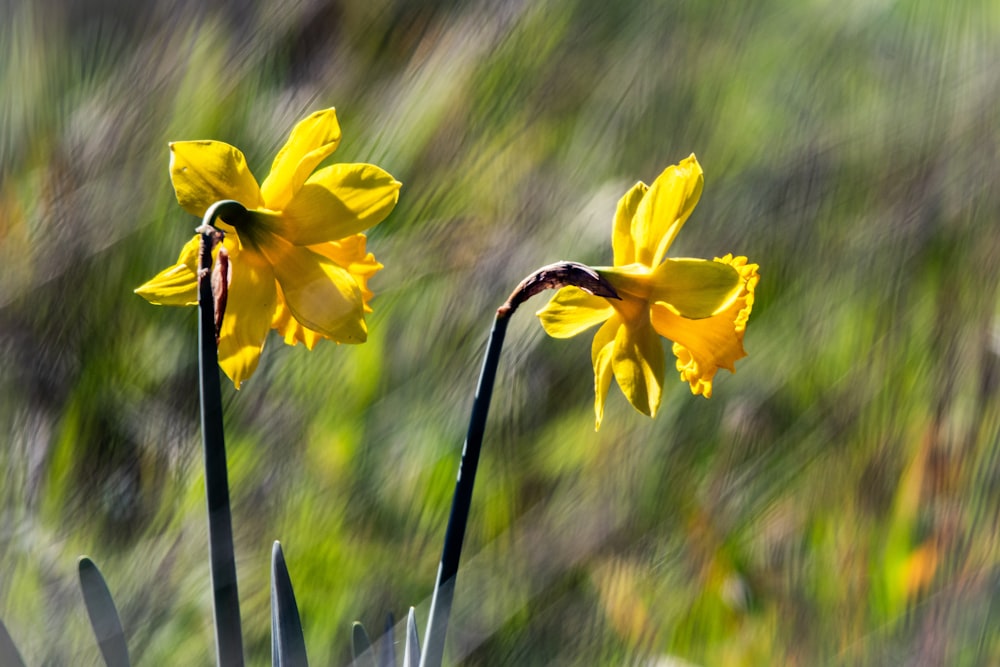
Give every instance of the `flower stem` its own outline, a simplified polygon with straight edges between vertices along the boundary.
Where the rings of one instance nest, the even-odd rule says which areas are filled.
[[[235,201],[221,201],[214,204],[206,211],[202,226],[196,230],[201,236],[198,286],[199,318],[199,363],[202,429],[209,528],[209,551],[216,639],[217,664],[221,667],[238,667],[244,664],[240,615],[222,414],[221,390],[219,377],[215,302],[211,283],[212,249],[220,234],[212,225],[220,215],[247,210]]]
[[[454,592],[454,588],[471,502],[473,488],[480,455],[483,434],[500,354],[509,318],[498,313],[494,321],[473,405],[468,434],[463,449],[450,516],[429,615],[420,665],[424,667],[439,667],[442,663],[444,648],[444,640]]]
[[[574,285],[594,295],[617,299],[618,295],[608,283],[589,267],[571,262],[560,262],[540,268],[523,280],[496,313],[473,403],[469,426],[463,450],[441,559],[434,590],[420,663],[420,667],[440,667],[443,659],[445,635],[454,595],[454,588],[471,505],[472,493],[481,452],[483,436],[501,351],[509,319],[518,306],[533,295],[545,289]]]

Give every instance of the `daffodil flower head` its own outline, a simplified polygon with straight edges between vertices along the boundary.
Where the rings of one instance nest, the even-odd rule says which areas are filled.
[[[592,360],[595,376],[595,426],[599,429],[611,380],[614,376],[629,402],[642,413],[654,417],[661,400],[665,361],[660,335],[672,341],[681,379],[688,382],[693,393],[711,397],[713,377],[719,367],[735,372],[734,362],[745,356],[743,337],[759,278],[756,264],[748,264],[746,258],[729,255],[711,260],[665,258],[667,251],[699,200],[703,185],[703,171],[694,155],[664,170],[650,187],[640,181],[619,200],[612,237],[614,267],[596,267],[597,272],[614,287],[621,299],[611,299],[591,295],[575,287],[561,288],[537,315],[547,334],[559,338],[571,337],[600,324],[592,344]]]
[[[369,164],[335,164],[316,170],[320,163],[335,151],[342,136],[334,108],[316,112],[297,124],[274,160],[268,177],[259,186],[239,149],[219,141],[183,141],[170,143],[170,176],[178,202],[189,213],[201,217],[214,202],[234,199],[248,210],[236,220],[223,216],[217,224],[225,233],[224,246],[231,260],[227,304],[219,332],[219,364],[237,388],[255,371],[269,330],[275,328],[290,346],[302,341],[310,350],[323,337],[341,343],[362,343],[368,337],[364,314],[370,311],[367,280],[382,267],[366,249],[366,237],[362,232],[384,220],[395,207],[401,184],[379,167]],[[182,249],[176,263],[134,291],[152,303],[164,305],[195,305],[197,301],[197,270],[199,238],[196,234]]]

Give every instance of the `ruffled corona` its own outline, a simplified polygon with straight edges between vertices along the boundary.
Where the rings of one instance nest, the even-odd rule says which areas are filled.
[[[714,356],[711,349],[703,355],[694,352],[678,342],[674,343],[672,349],[677,359],[676,366],[682,380],[689,383],[693,394],[710,398],[712,394],[712,381],[718,368],[722,367],[735,373],[735,361],[747,355],[742,344],[747,322],[754,303],[754,291],[759,279],[758,264],[747,264],[747,257],[735,257],[728,254],[722,258],[716,258],[715,261],[728,263],[737,269],[744,284],[744,289],[726,312],[718,314],[718,323],[712,323],[705,320],[696,320],[697,323],[705,322],[705,327],[717,326],[720,332],[719,339],[730,338],[728,345],[718,345]]]

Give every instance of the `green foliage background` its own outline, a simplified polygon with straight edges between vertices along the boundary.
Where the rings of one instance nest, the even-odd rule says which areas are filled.
[[[370,234],[369,246],[386,267],[376,278],[370,341],[359,347],[320,345],[312,354],[270,338],[258,373],[238,392],[224,388],[244,631],[251,664],[269,664],[268,559],[273,538],[285,546],[314,664],[347,664],[352,619],[374,629],[414,604],[424,625],[470,402],[492,314],[520,278],[560,258],[607,265],[614,203],[628,187],[695,151],[707,172],[703,199],[673,249],[674,256],[746,255],[761,266],[762,280],[737,374],[720,378],[712,400],[692,396],[670,371],[662,412],[652,421],[633,411],[614,387],[602,432],[593,433],[590,338],[548,340],[531,315],[543,299],[525,305],[512,322],[492,410],[449,640],[451,661],[467,665],[642,664],[765,665],[1000,664],[998,382],[1000,5],[990,0],[813,0],[449,2],[445,0],[157,1],[5,2],[0,39],[0,430],[8,440],[0,450],[0,616],[30,665],[97,665],[100,661],[76,583],[76,557],[86,552],[102,567],[121,610],[133,657],[139,665],[208,665],[214,657],[197,410],[195,310],[150,307],[131,290],[172,261],[197,222],[176,205],[167,175],[168,140],[214,138],[239,146],[260,178],[295,121],[318,107],[337,106],[345,138],[334,160],[375,162],[405,183],[397,210]]]

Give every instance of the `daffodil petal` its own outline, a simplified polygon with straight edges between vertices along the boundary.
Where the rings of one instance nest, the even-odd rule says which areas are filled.
[[[330,259],[343,268],[348,270],[355,278],[362,292],[365,313],[372,312],[369,302],[374,296],[367,284],[369,279],[384,266],[376,260],[373,254],[366,251],[366,238],[364,234],[356,234],[337,241],[309,246],[310,249]]]
[[[297,245],[311,245],[343,238],[364,231],[385,219],[397,203],[401,184],[385,171],[375,165],[365,164],[334,164],[319,171],[311,176],[284,209],[285,225],[281,235]]]
[[[639,204],[647,193],[649,186],[640,181],[635,184],[618,202],[614,223],[612,241],[614,256],[614,265],[619,266],[630,264],[637,261],[634,241],[632,235],[632,222]]]
[[[272,327],[283,337],[285,344],[294,346],[299,342],[303,342],[307,349],[312,350],[319,341],[325,336],[303,325],[295,319],[287,305],[279,284],[277,291],[277,304],[272,322]]]
[[[186,211],[201,218],[210,205],[221,200],[235,200],[249,209],[261,207],[262,202],[258,185],[248,167],[244,156],[240,150],[223,142],[211,141],[182,141],[170,143],[170,175],[178,202]]]
[[[738,271],[727,263],[698,259],[667,259],[653,272],[651,281],[653,286],[650,301],[665,304],[683,317],[691,319],[707,318],[727,308],[740,293],[744,283]]]
[[[256,252],[244,249],[237,260],[231,262],[231,280],[228,292],[227,304],[222,323],[218,350],[220,366],[237,388],[255,371],[271,324],[276,305],[275,277],[266,259]]]
[[[261,247],[273,267],[275,275],[281,287],[287,307],[295,319],[304,326],[340,343],[361,343],[367,339],[367,331],[364,319],[363,300],[360,288],[349,271],[339,266],[329,259],[305,247],[295,246],[278,237],[274,237]]]
[[[164,305],[184,306],[197,304],[197,269],[200,246],[200,235],[196,235],[182,247],[176,264],[162,271],[153,278],[133,291],[153,304]]]
[[[595,431],[598,431],[603,420],[605,404],[613,373],[612,363],[616,334],[623,324],[617,315],[612,315],[601,327],[596,334],[592,343],[592,360],[595,377]]]
[[[361,233],[338,241],[309,246],[309,249],[332,260],[341,267],[348,270],[356,280],[361,290],[365,313],[372,312],[369,302],[374,296],[367,286],[367,280],[384,266],[375,260],[373,254],[366,251],[366,237]],[[303,325],[294,318],[287,306],[279,285],[278,296],[278,304],[272,326],[281,334],[288,345],[294,345],[301,341],[309,350],[313,349],[317,342],[325,336]]]
[[[310,246],[310,249],[321,254],[347,269],[353,274],[369,278],[384,266],[375,260],[374,255],[366,250],[367,237],[360,233],[340,239],[337,241]]]
[[[632,223],[631,235],[635,243],[636,261],[651,267],[657,266],[699,200],[703,185],[703,171],[693,154],[676,165],[670,166],[659,175],[637,206]]]
[[[566,286],[555,293],[547,305],[536,313],[546,333],[554,338],[570,338],[608,319],[614,313],[614,309],[606,299],[589,294],[575,286]]]
[[[319,164],[336,150],[341,140],[341,129],[334,109],[330,108],[313,113],[294,127],[287,141],[273,161],[270,173],[261,186],[262,195],[267,207],[273,210],[283,210]]]
[[[661,399],[664,370],[664,355],[661,342],[647,320],[642,322],[637,326],[626,325],[619,328],[615,337],[612,359],[612,367],[618,383],[630,403],[639,411],[651,417],[655,415]]]

